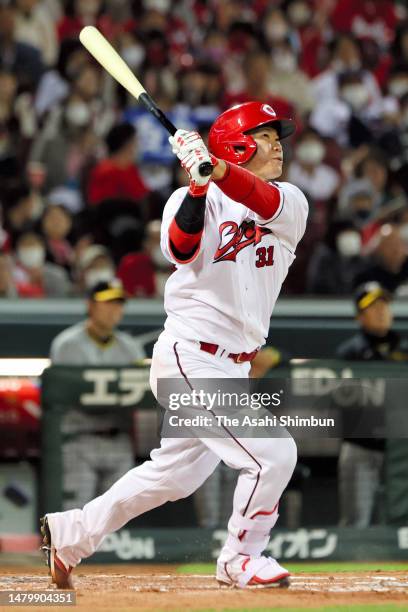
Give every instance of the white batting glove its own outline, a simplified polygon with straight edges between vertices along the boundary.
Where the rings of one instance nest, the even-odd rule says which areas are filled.
[[[190,182],[197,186],[203,187],[207,185],[211,179],[211,175],[204,177],[200,175],[199,168],[202,163],[207,162],[212,163],[211,156],[200,135],[196,131],[177,130],[174,136],[169,137],[169,141],[172,147],[172,151],[179,159],[183,168],[185,169],[189,176]]]

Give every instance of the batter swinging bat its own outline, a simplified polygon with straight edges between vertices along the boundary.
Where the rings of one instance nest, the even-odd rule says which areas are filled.
[[[150,112],[157,118],[172,136],[178,130],[174,125],[157,106],[125,62],[98,29],[92,26],[87,26],[82,29],[79,37],[81,42],[91,54],[105,69],[116,80],[144,106]],[[199,168],[200,176],[209,176],[212,172],[212,165],[208,162],[203,162]]]

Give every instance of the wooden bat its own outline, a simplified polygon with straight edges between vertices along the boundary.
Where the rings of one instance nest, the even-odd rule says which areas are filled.
[[[93,26],[86,26],[81,31],[79,37],[82,44],[112,77],[117,81],[143,105],[168,131],[173,136],[177,130],[174,125],[165,115],[146,91],[129,67],[118,53],[101,33],[98,29]],[[203,162],[199,168],[200,176],[209,176],[212,172],[213,167],[211,163],[207,162]]]

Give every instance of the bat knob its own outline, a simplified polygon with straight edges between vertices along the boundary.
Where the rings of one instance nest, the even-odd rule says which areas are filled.
[[[203,162],[199,167],[199,172],[201,176],[210,176],[212,173],[213,169],[213,165],[209,162]]]

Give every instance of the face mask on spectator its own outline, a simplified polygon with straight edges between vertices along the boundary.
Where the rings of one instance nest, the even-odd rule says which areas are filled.
[[[288,32],[288,26],[283,22],[279,21],[277,22],[272,22],[266,26],[266,33],[268,40],[275,42],[281,41],[287,36]]]
[[[86,126],[89,122],[91,118],[91,113],[86,103],[80,102],[72,102],[67,106],[66,113],[66,118],[68,123],[73,126],[78,127],[82,127]]]
[[[297,61],[295,55],[291,53],[276,53],[273,58],[274,66],[279,70],[283,72],[290,72],[296,69],[297,65]]]
[[[295,154],[298,160],[302,163],[306,163],[314,165],[318,165],[323,159],[325,154],[325,148],[320,142],[316,141],[307,141],[300,144],[297,148]]]
[[[352,231],[346,231],[339,233],[336,239],[336,244],[337,250],[342,256],[347,257],[351,257],[359,255],[361,250],[361,238],[358,232]]]
[[[311,14],[310,9],[307,4],[303,3],[294,3],[289,7],[288,12],[290,18],[292,22],[295,26],[302,26],[306,24],[310,20]]]
[[[398,98],[400,98],[405,95],[408,91],[408,80],[406,79],[394,79],[389,85],[389,92],[394,96]]]
[[[91,289],[99,282],[109,282],[114,278],[115,274],[113,269],[109,267],[105,267],[107,268],[102,268],[98,269],[90,270],[85,274],[85,284],[87,289]]]
[[[357,84],[355,85],[349,85],[343,88],[341,92],[342,98],[352,107],[353,111],[359,111],[365,106],[368,101],[369,95],[364,85],[362,84]]]
[[[138,68],[145,58],[145,54],[144,50],[141,46],[137,45],[131,45],[123,49],[122,54],[123,58],[128,65],[132,68]]]
[[[45,260],[45,249],[41,246],[33,246],[31,247],[23,247],[17,250],[17,255],[18,259],[24,267],[30,269],[34,269],[38,268],[42,266]]]

